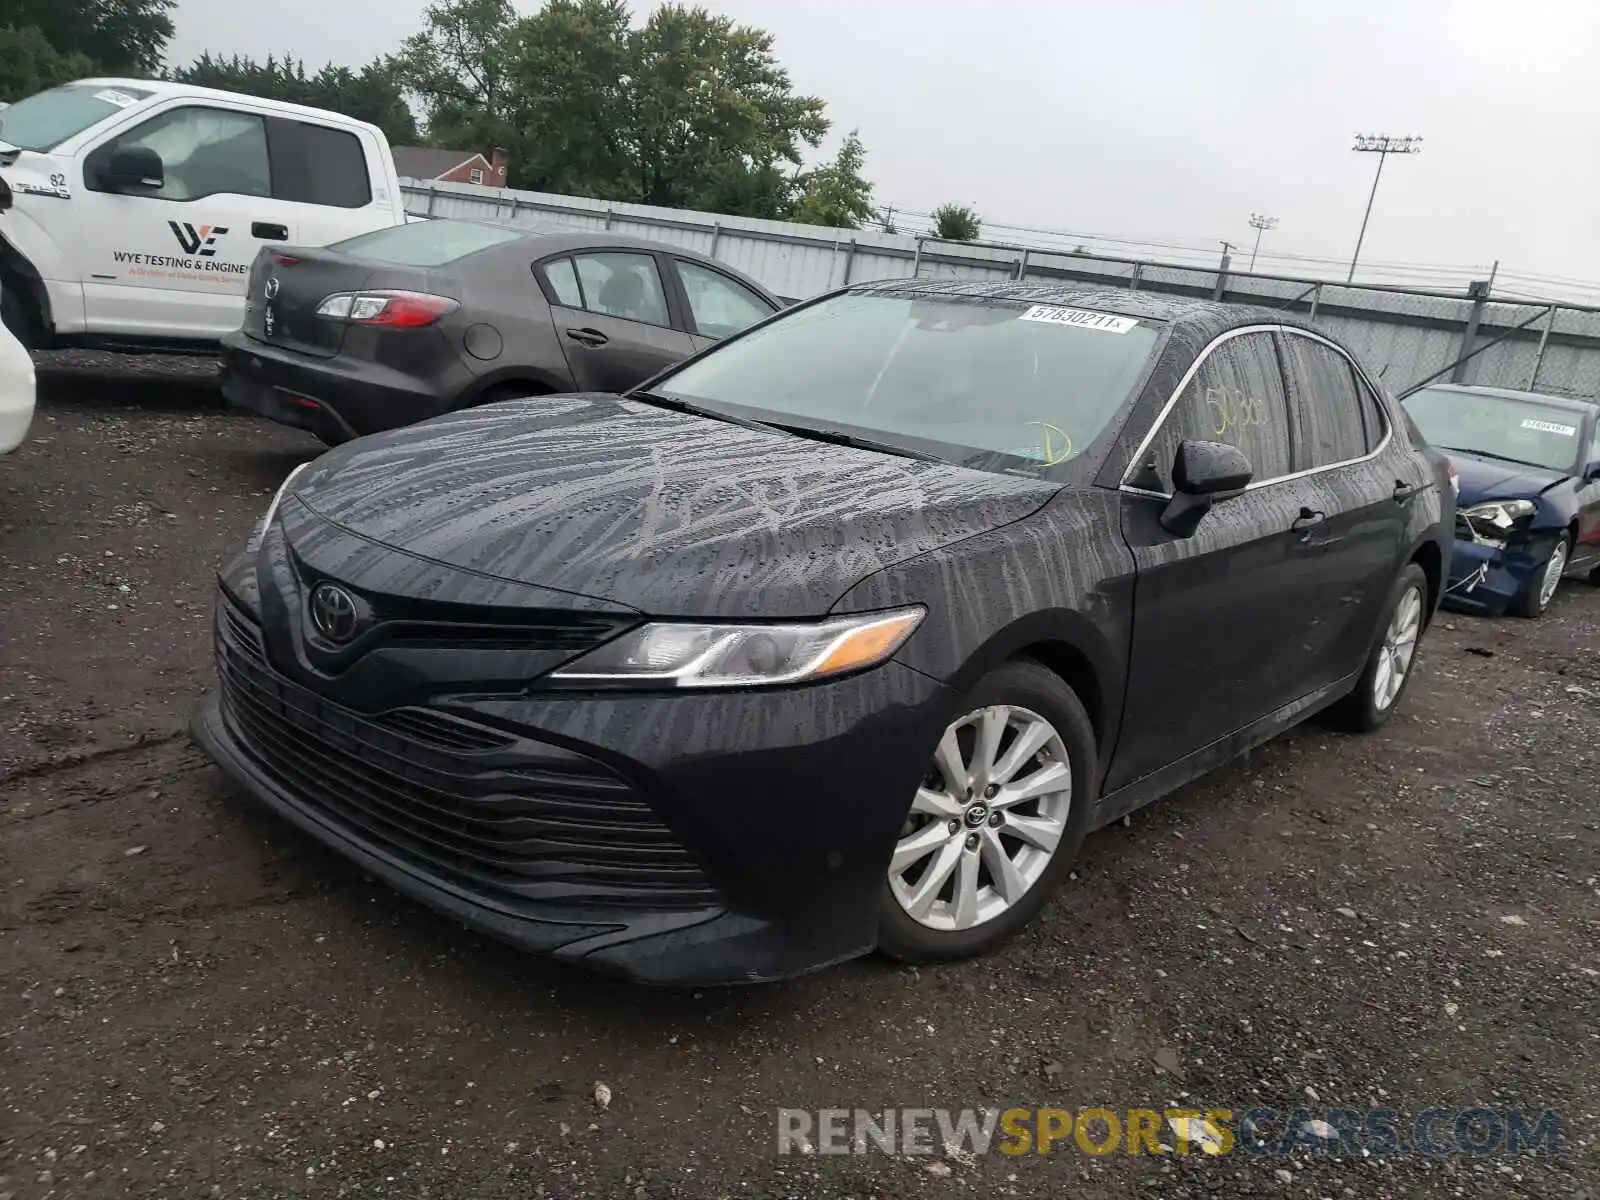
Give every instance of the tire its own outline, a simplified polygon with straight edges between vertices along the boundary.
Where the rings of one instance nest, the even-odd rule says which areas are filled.
[[[1513,599],[1506,610],[1516,616],[1532,619],[1542,616],[1547,610],[1559,586],[1572,546],[1571,534],[1567,533],[1553,546],[1549,555],[1534,576]],[[1552,584],[1548,577],[1552,570],[1556,573]]]
[[[879,897],[879,951],[911,963],[949,961],[988,952],[1012,937],[1036,915],[1076,860],[1096,797],[1096,744],[1092,726],[1075,692],[1057,675],[1032,661],[1012,661],[989,673],[965,698],[944,739],[954,738],[960,761],[942,770],[938,750],[912,805]],[[996,764],[1005,768],[1007,754],[1025,734],[1042,749],[1011,765],[1011,779],[1026,781],[1065,765],[1067,790],[1055,789],[998,810],[989,806],[1008,789],[973,792],[971,802],[963,802],[959,781],[952,787],[948,778],[978,766],[977,742],[986,726],[998,732]],[[925,912],[911,915],[922,886],[939,867],[948,867]],[[1010,877],[1010,896],[1001,888],[1002,877]],[[907,841],[919,836],[925,840],[912,848]],[[1015,831],[1027,827],[1029,838],[1019,837]],[[996,723],[988,726],[986,714],[996,714]],[[1055,835],[1052,848],[1041,845]]]
[[[33,309],[17,278],[9,275],[0,280],[0,319],[26,350],[34,349],[38,341]]]
[[[1335,707],[1334,714],[1340,724],[1355,732],[1371,732],[1383,726],[1398,706],[1415,672],[1415,652],[1426,629],[1428,614],[1428,580],[1421,566],[1412,561],[1396,582],[1382,611],[1384,615],[1366,665],[1354,690]],[[1392,675],[1384,676],[1383,671],[1386,660],[1392,673],[1395,666],[1395,652],[1400,642],[1392,642],[1401,608],[1409,598],[1416,603],[1415,620],[1398,687],[1384,692],[1388,699],[1380,702],[1377,689],[1380,678],[1392,681]]]

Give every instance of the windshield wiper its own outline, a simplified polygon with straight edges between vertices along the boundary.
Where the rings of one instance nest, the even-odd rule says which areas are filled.
[[[1552,469],[1541,464],[1527,461],[1478,449],[1470,449],[1447,446],[1438,446],[1434,448],[1451,452],[1483,457],[1513,464],[1533,467],[1539,469],[1548,470]]]
[[[837,429],[811,427],[774,422],[767,424],[769,428],[781,430],[807,439],[899,456],[921,461],[949,464],[948,460],[937,455],[896,444],[857,436]]]
[[[779,427],[699,405],[674,397],[650,391],[634,390],[623,394],[625,398],[637,400],[673,411],[731,423],[744,428],[769,431]]]

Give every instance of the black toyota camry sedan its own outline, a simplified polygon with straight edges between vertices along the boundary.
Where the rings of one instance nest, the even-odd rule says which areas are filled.
[[[1413,447],[1389,400],[1337,344],[1276,314],[1124,291],[906,281],[853,287],[792,308],[624,395],[589,393],[510,401],[352,442],[303,467],[286,481],[245,551],[221,571],[215,623],[220,686],[195,719],[199,741],[250,793],[405,893],[519,946],[656,982],[772,980],[873,951],[926,962],[986,951],[1029,922],[1067,873],[1085,835],[1328,706],[1358,729],[1379,726],[1403,696],[1448,563],[1455,503],[1445,474]]]

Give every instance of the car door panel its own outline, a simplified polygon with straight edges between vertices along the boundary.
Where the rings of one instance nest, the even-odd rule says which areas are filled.
[[[553,294],[552,318],[574,382],[580,390],[624,391],[696,350],[688,334],[670,326],[673,318],[656,255],[632,251],[580,251],[569,258],[545,265],[542,270]]]
[[[264,118],[244,111],[189,104],[155,113],[132,128],[117,131],[83,157],[85,221],[77,248],[87,323],[97,331],[135,336],[220,337],[240,325],[250,269],[259,247],[270,242],[256,232],[264,227],[292,242],[298,235],[299,206],[273,197]],[[117,191],[105,185],[98,176],[116,147],[142,145],[160,154],[167,172],[160,189]]]
[[[1319,490],[1291,473],[1292,434],[1281,371],[1270,327],[1233,330],[1204,351],[1135,459],[1140,481],[1161,486],[1123,488],[1122,533],[1138,567],[1124,726],[1105,785],[1109,791],[1135,781],[1265,717],[1309,691],[1304,662],[1338,611],[1318,586],[1319,543],[1330,535],[1318,513]],[[1251,461],[1256,477],[1245,493],[1216,502],[1190,537],[1174,536],[1159,523],[1171,484],[1170,464],[1182,440],[1224,441],[1239,447]]]
[[[1343,678],[1359,670],[1369,653],[1373,631],[1405,551],[1406,510],[1420,489],[1431,485],[1420,463],[1401,453],[1389,437],[1386,421],[1349,359],[1338,348],[1308,331],[1285,327],[1279,341],[1295,436],[1295,465],[1309,508],[1322,515],[1318,535],[1302,548],[1303,561],[1325,603],[1296,646],[1308,690]]]
[[[1573,553],[1574,565],[1600,562],[1600,477],[1588,479],[1579,476],[1576,493],[1579,528],[1577,542]],[[1582,471],[1600,463],[1600,414],[1591,418],[1591,431],[1588,450],[1579,466]]]

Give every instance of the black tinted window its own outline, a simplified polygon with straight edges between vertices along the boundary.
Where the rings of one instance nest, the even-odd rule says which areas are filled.
[[[350,131],[286,119],[273,119],[268,126],[274,172],[274,195],[283,200],[344,208],[362,208],[371,201],[370,179],[365,153],[360,139]]]
[[[1367,449],[1364,419],[1352,364],[1344,355],[1327,344],[1289,331],[1283,335],[1284,368],[1299,427],[1295,469],[1304,470],[1348,461],[1363,457]]]
[[[335,243],[331,248],[355,257],[409,266],[430,267],[442,266],[495,245],[523,237],[521,231],[463,221],[428,220],[407,223],[377,230]]]
[[[1223,342],[1210,353],[1184,390],[1149,450],[1164,487],[1170,490],[1172,468],[1178,445],[1185,440],[1225,442],[1241,449],[1252,464],[1252,480],[1261,481],[1290,473],[1290,440],[1285,392],[1271,333],[1243,334]]]

